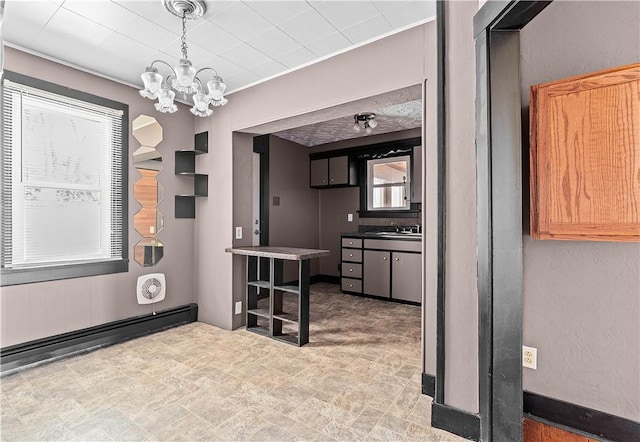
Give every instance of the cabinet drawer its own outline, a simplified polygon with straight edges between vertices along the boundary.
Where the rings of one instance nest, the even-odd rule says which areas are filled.
[[[346,291],[360,293],[362,292],[362,285],[361,280],[346,278],[342,278],[341,281],[341,289],[342,291]]]
[[[344,262],[342,265],[342,276],[350,278],[362,278],[362,264],[356,264]]]
[[[364,241],[364,248],[367,249],[392,250],[393,251],[404,251],[421,252],[422,246],[421,241],[411,240],[397,240],[375,239],[368,239]]]
[[[354,238],[342,238],[342,247],[346,247],[361,248],[362,246],[362,239]]]
[[[342,261],[358,262],[362,262],[362,250],[356,249],[348,249],[344,248],[346,249],[342,249]]]

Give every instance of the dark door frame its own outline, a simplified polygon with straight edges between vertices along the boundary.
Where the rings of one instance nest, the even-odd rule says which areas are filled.
[[[479,336],[479,388],[480,440],[522,440],[523,397],[521,356],[522,336],[523,253],[522,244],[522,126],[519,65],[520,59],[519,31],[552,2],[550,1],[488,1],[474,17],[474,34],[476,50],[476,124],[477,182],[478,286]]]

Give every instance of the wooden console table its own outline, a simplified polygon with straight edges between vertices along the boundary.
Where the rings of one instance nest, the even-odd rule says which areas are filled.
[[[295,345],[300,346],[309,343],[309,295],[310,259],[328,256],[331,252],[327,250],[281,247],[258,246],[249,246],[224,249],[229,253],[247,256],[246,283],[246,329],[253,332]],[[283,260],[298,261],[298,278],[297,285],[286,285],[283,281]],[[285,311],[283,307],[283,300],[285,296],[294,298],[297,305],[297,311]],[[269,259],[269,275],[258,275],[259,258]],[[261,296],[265,291],[268,296]]]

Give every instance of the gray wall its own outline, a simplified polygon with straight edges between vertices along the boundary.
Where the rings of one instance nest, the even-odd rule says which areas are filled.
[[[447,2],[446,39],[447,43],[446,76],[446,101],[447,105],[446,148],[447,179],[446,186],[446,260],[445,375],[445,403],[464,410],[478,412],[478,336],[476,226],[476,174],[475,151],[475,50],[473,35],[473,17],[479,7],[475,1]]]
[[[253,210],[253,200],[254,196],[251,191],[246,193],[247,189],[251,190],[253,185],[253,136],[249,134],[233,132],[233,187],[234,199],[236,203],[233,207],[233,226],[243,226],[243,239],[236,239],[234,228],[233,247],[252,246]],[[246,256],[233,255],[233,305],[232,328],[237,328],[244,324],[246,276]],[[235,304],[238,300],[243,302],[243,308],[240,314],[235,313]]]
[[[538,348],[538,370],[523,369],[523,385],[526,390],[636,420],[640,417],[640,244],[566,241],[532,241],[526,225],[524,236],[524,310],[523,344]],[[530,85],[640,61],[640,2],[554,2],[521,31],[521,50],[522,101],[527,115]],[[523,200],[528,204],[528,194]],[[526,169],[523,176],[528,177]]]
[[[358,215],[359,205],[359,187],[346,187],[348,188],[326,189],[320,190],[320,247],[331,251],[331,255],[319,259],[320,263],[320,275],[339,276],[338,265],[341,259],[341,233],[352,232],[358,231],[358,225],[359,219]],[[348,222],[347,217],[349,213],[353,214],[353,222]]]
[[[193,192],[192,178],[174,176],[174,150],[193,148],[194,121],[186,106],[179,105],[179,113],[168,115],[154,111],[153,101],[142,98],[135,89],[9,48],[5,48],[5,69],[13,71],[128,104],[130,122],[142,113],[155,117],[163,128],[164,140],[156,147],[163,157],[163,169],[157,178],[165,190],[165,198],[158,206],[164,217],[164,228],[157,236],[165,245],[164,257],[156,267],[143,268],[133,260],[133,246],[142,237],[133,229],[133,216],[141,207],[133,198],[132,185],[141,177],[131,164],[131,155],[139,145],[133,136],[129,136],[129,243],[128,248],[130,260],[128,272],[124,273],[3,287],[0,299],[1,346],[3,347],[152,312],[152,305],[138,306],[135,293],[137,276],[157,272],[166,273],[167,283],[166,299],[155,306],[157,311],[194,302],[194,220],[174,219],[174,194],[187,194]]]
[[[269,148],[269,191],[270,195],[269,208],[269,245],[311,248],[319,248],[319,217],[318,190],[309,188],[309,163],[308,150],[299,144],[270,135]],[[293,261],[284,263],[284,282],[298,280],[298,263]],[[310,275],[318,275],[319,263],[315,258],[311,262]],[[275,206],[273,202],[274,197],[279,197],[279,205]]]

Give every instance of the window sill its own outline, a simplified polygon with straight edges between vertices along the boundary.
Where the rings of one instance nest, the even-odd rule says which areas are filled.
[[[101,275],[115,273],[128,272],[128,259],[121,260],[69,265],[50,267],[23,269],[2,269],[0,276],[0,286],[7,286],[41,282],[65,279]]]

